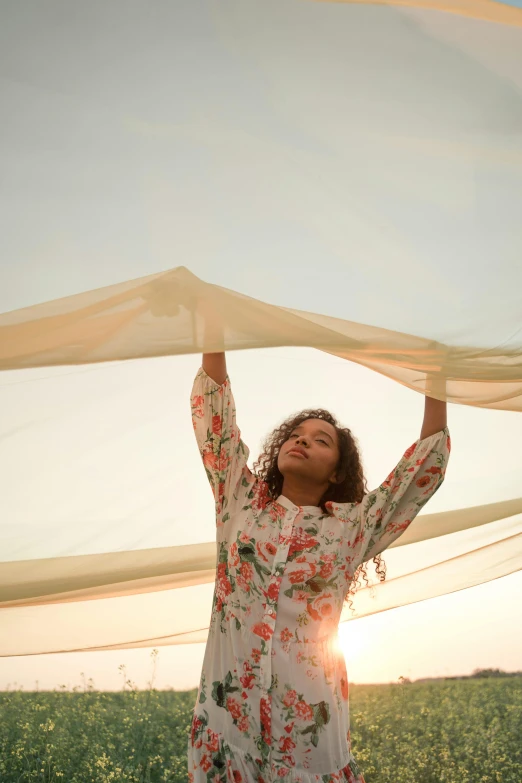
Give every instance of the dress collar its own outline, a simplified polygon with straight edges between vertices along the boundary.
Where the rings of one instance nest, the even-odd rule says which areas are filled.
[[[303,511],[308,513],[320,515],[325,514],[320,506],[298,506],[293,503],[281,493],[278,497],[276,502],[285,508],[290,511],[296,512]]]

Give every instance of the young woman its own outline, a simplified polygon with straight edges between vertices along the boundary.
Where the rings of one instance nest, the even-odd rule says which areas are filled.
[[[193,424],[199,449],[214,494],[216,510],[217,572],[208,640],[188,745],[188,766],[190,783],[267,783],[282,780],[292,783],[343,781],[364,783],[350,746],[348,684],[344,659],[336,637],[343,602],[365,562],[373,558],[381,566],[379,555],[402,534],[443,481],[450,450],[445,403],[426,397],[424,421],[420,438],[406,451],[397,466],[375,491],[367,492],[355,439],[326,410],[307,410],[287,420],[268,438],[254,474],[247,466],[249,452],[240,435],[224,354],[205,354],[193,386],[191,400]]]

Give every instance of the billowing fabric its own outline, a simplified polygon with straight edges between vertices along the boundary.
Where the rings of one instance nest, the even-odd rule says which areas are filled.
[[[514,0],[506,2],[494,0],[316,0],[316,2],[373,4],[378,3],[384,5],[408,6],[447,12],[455,14],[507,25],[522,26],[522,7],[519,0]]]
[[[113,597],[213,583],[216,575],[216,542],[87,555],[0,562],[0,608],[30,606]],[[423,514],[395,540],[388,545],[389,550],[484,525],[491,527],[492,523],[522,514],[522,497],[516,499],[433,514]],[[515,570],[517,563],[513,547],[508,558],[502,559],[502,568]],[[444,580],[444,584],[452,589],[456,572],[462,573],[466,570],[461,566]],[[379,596],[379,604],[382,611],[381,596],[389,588],[382,583],[373,587]],[[361,616],[363,588],[357,594],[357,616]],[[430,582],[427,597],[437,595],[437,581]],[[420,589],[420,574],[417,570],[410,574]],[[516,519],[508,531],[515,532],[520,524]],[[410,599],[415,593],[414,587],[410,592]],[[511,570],[504,570],[501,575],[506,575]],[[405,593],[401,601],[408,597]]]
[[[188,746],[188,767],[192,781],[206,781],[226,769],[230,779],[264,782],[283,778],[298,783],[312,783],[320,774],[322,779],[364,783],[350,748],[347,671],[337,636],[343,601],[358,566],[382,552],[403,533],[444,480],[450,449],[449,428],[411,444],[397,465],[377,489],[366,494],[360,503],[327,502],[327,515],[317,506],[297,506],[282,494],[276,500],[269,498],[267,483],[257,478],[246,465],[249,452],[240,435],[229,377],[219,386],[200,368],[191,395],[192,418],[200,453],[215,497],[218,562],[209,633]]]
[[[435,341],[317,314],[270,305],[198,279],[188,270],[182,267],[168,272],[4,314],[0,318],[0,370],[100,362],[180,354],[290,345],[314,347],[373,369],[408,386],[438,399],[504,410],[522,410],[522,348],[503,345],[494,349],[445,345]]]

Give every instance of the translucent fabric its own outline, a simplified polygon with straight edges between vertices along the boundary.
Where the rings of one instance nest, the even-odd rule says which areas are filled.
[[[358,363],[392,378],[413,389],[447,401],[506,410],[522,410],[522,342],[490,349],[479,346],[450,346],[435,341],[317,314],[270,305],[199,280],[184,267],[169,272],[5,314],[0,317],[1,343],[0,368],[7,369],[88,363],[181,354],[280,346],[310,346]]]
[[[522,11],[517,4],[469,0],[387,3],[260,0],[133,5],[120,1],[64,4],[32,1],[5,9],[0,32],[0,86],[5,117],[0,155],[3,188],[0,289],[0,656],[201,642],[206,639],[217,554],[202,485],[188,498],[195,463],[188,399],[193,373],[183,356],[223,350],[235,356],[260,355],[264,373],[277,375],[270,358],[283,346],[312,349],[374,371],[418,393],[483,410],[484,417],[522,411],[522,235],[519,228],[522,177]],[[497,579],[522,568],[521,499],[503,491],[501,460],[496,475],[487,475],[492,502],[480,503],[452,465],[444,484],[464,483],[454,510],[420,515],[384,557],[390,573],[385,582],[358,589],[345,621]],[[486,437],[477,432],[476,486],[481,480],[480,455],[491,449]],[[255,410],[273,409],[267,393]],[[414,438],[395,444],[398,458]],[[339,404],[347,390],[339,384]]]

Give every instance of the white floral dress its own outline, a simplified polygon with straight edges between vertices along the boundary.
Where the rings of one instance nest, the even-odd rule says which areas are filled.
[[[412,444],[383,483],[357,503],[328,503],[328,515],[318,507],[299,507],[281,494],[275,501],[268,497],[266,483],[256,477],[247,466],[249,451],[239,435],[229,377],[219,386],[200,368],[195,379],[191,397],[193,424],[199,449],[216,500],[217,572],[208,639],[188,744],[188,770],[190,783],[266,783],[277,780],[295,783],[342,781],[365,783],[351,752],[347,672],[336,634],[343,603],[357,566],[382,552],[399,537],[442,483],[451,447],[448,428]]]

